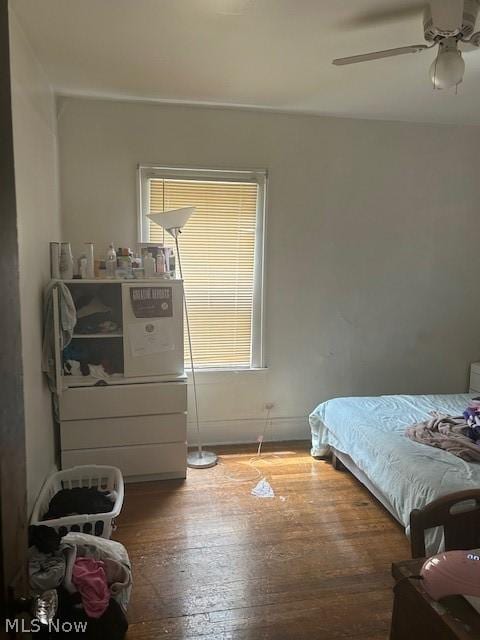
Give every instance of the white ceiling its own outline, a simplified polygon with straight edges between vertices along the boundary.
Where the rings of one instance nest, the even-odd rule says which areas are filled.
[[[331,65],[332,58],[423,42],[421,14],[381,22],[374,27],[362,24],[362,14],[372,10],[410,6],[409,0],[11,0],[11,5],[44,67],[55,90],[61,93],[262,107],[280,110],[359,117],[418,121],[480,124],[480,51],[466,54],[466,73],[457,95],[432,89],[428,74],[434,51],[337,68]]]

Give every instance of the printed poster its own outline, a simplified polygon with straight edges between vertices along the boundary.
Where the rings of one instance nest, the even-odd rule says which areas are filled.
[[[133,357],[143,357],[169,351],[173,351],[175,347],[173,333],[173,328],[170,323],[166,323],[162,321],[151,320],[144,323],[129,323],[128,328],[129,338],[131,353]]]
[[[173,316],[172,288],[159,286],[139,286],[130,288],[130,298],[133,312],[136,318],[164,318]]]

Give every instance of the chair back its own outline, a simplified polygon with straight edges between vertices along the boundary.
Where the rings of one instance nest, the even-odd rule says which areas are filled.
[[[458,492],[441,497],[428,504],[423,508],[413,510],[410,515],[410,534],[412,558],[426,557],[425,540],[425,531],[432,528],[443,527],[445,551],[480,548],[480,488]]]

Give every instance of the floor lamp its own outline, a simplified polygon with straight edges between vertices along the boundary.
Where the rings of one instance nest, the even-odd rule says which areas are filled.
[[[215,453],[203,450],[199,421],[197,391],[194,364],[190,328],[186,295],[184,295],[184,306],[189,348],[194,398],[196,427],[197,435],[197,450],[188,454],[187,459],[187,466],[193,468],[206,468],[214,466],[219,459]],[[181,279],[183,280],[181,261],[178,238],[183,228],[195,210],[195,207],[185,207],[177,209],[171,210],[161,213],[146,214],[151,221],[160,226],[174,238],[178,262],[179,271]]]

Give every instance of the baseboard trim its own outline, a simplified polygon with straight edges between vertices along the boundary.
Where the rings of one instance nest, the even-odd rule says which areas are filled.
[[[265,427],[265,419],[236,419],[232,420],[200,421],[202,440],[204,444],[232,444],[257,442]],[[265,441],[273,441],[306,440],[310,439],[310,432],[307,415],[299,417],[283,417],[271,418],[267,427],[265,435]],[[195,424],[189,421],[187,425],[188,443],[193,446],[197,441]]]
[[[164,480],[183,480],[186,478],[186,474],[185,469],[174,472],[170,472],[154,474],[134,476],[124,476],[123,479],[125,484],[132,483],[146,482]]]

